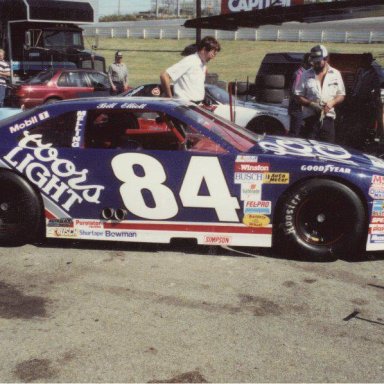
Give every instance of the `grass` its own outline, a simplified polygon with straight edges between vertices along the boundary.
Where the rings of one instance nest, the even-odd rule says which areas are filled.
[[[129,39],[117,38],[103,38],[99,40],[97,53],[105,57],[107,66],[113,62],[115,50],[126,51],[123,59],[128,67],[130,74],[129,82],[131,86],[154,82],[159,82],[159,74],[168,67],[181,59],[180,52],[188,45],[195,41],[189,40]],[[208,66],[209,73],[218,72],[220,80],[230,81],[237,80],[245,81],[249,76],[249,81],[253,82],[258,68],[264,55],[269,52],[278,52],[289,51],[306,52],[317,43],[305,42],[299,42],[233,41],[221,40],[222,50]],[[384,44],[357,44],[325,43],[329,52],[354,53],[372,52],[374,57],[383,56],[378,58],[378,62],[384,66]],[[94,43],[93,39],[88,38],[88,46]],[[153,52],[157,50],[178,52]]]

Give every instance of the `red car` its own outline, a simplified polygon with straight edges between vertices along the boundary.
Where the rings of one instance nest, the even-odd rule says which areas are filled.
[[[21,107],[23,104],[25,108],[31,108],[44,103],[49,103],[60,100],[69,99],[87,96],[92,96],[93,91],[97,96],[104,96],[110,94],[110,84],[107,76],[105,73],[89,69],[55,69],[41,72],[34,77],[21,84],[15,86],[11,92],[11,101],[13,106]]]

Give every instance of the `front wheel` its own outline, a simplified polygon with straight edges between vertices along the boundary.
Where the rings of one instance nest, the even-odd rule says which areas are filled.
[[[367,231],[367,225],[366,212],[362,202],[355,192],[346,186],[336,181],[313,179],[293,189],[284,197],[276,218],[274,241],[279,253],[288,252],[296,258],[318,261],[334,260],[340,257],[345,258],[351,257],[362,250]]]
[[[9,171],[0,171],[0,246],[8,246],[21,245],[36,240],[40,233],[42,221],[42,206],[39,198],[31,186],[21,177]]]

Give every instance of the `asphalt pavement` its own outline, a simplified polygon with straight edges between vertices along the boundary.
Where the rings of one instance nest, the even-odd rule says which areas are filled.
[[[44,245],[0,249],[0,382],[384,382],[384,253],[365,254],[357,261],[340,260],[330,263],[315,263],[275,258],[269,250],[235,250],[213,247],[190,247],[186,244],[177,247],[135,244],[49,242]]]

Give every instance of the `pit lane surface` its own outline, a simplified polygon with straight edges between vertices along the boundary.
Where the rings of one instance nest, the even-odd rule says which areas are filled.
[[[356,382],[382,382],[384,378],[384,254],[369,254],[354,262],[340,260],[332,263],[314,263],[274,258],[269,251],[256,250],[239,253],[230,249],[182,246],[116,245],[109,243],[80,243],[50,242],[41,247],[0,248],[0,382],[205,382]]]

